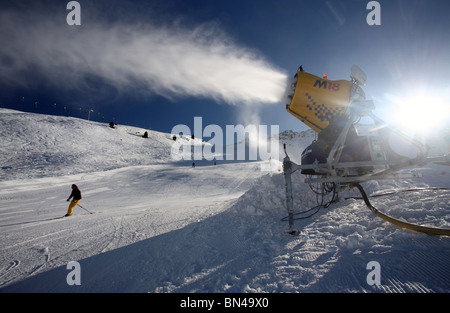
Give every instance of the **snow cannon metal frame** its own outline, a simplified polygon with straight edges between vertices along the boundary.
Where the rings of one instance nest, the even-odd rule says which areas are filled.
[[[301,170],[302,174],[306,175],[305,183],[308,183],[313,191],[322,197],[319,203],[323,203],[323,197],[329,193],[333,194],[331,202],[336,202],[339,198],[338,193],[347,188],[360,187],[359,183],[373,180],[419,178],[423,176],[420,172],[398,173],[401,169],[430,162],[450,162],[449,155],[438,157],[427,157],[428,149],[423,143],[410,137],[398,130],[388,125],[372,113],[375,107],[373,101],[366,100],[364,91],[359,87],[366,85],[366,75],[358,66],[353,65],[351,69],[351,81],[331,81],[307,73],[300,67],[288,86],[286,111],[316,131],[318,138],[302,152],[301,166],[291,161],[285,149],[285,157],[283,161],[286,188],[287,206],[290,228],[293,228],[293,202],[291,178],[292,173]],[[389,147],[388,140],[393,133],[417,149],[416,158],[411,158],[397,154]],[[374,125],[367,135],[359,135],[355,127],[362,118],[371,119]]]

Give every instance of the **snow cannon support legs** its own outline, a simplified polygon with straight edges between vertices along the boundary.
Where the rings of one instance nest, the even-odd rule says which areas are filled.
[[[291,175],[292,173],[292,164],[289,157],[286,152],[286,145],[284,145],[284,149],[286,154],[286,156],[283,161],[283,168],[285,180],[286,196],[286,202],[288,214],[289,222],[289,228],[292,230],[294,223],[293,200],[292,189]]]

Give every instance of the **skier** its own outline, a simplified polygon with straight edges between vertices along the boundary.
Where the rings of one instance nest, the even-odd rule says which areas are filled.
[[[73,209],[81,200],[81,193],[77,186],[74,183],[72,186],[72,190],[71,194],[67,200],[69,202],[72,197],[73,197],[73,200],[70,202],[67,213],[65,216],[70,216],[72,213]]]

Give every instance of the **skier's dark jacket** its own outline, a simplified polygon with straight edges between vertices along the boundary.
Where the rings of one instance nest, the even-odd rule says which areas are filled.
[[[77,186],[74,187],[72,191],[70,197],[67,199],[69,200],[73,197],[74,200],[80,200],[82,199],[80,190],[79,190]]]

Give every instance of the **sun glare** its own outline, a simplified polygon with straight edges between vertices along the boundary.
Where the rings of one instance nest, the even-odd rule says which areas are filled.
[[[396,99],[395,101],[396,109],[394,115],[395,121],[398,127],[406,131],[418,133],[425,133],[444,126],[443,124],[448,122],[450,116],[449,103],[447,103],[441,97],[424,93],[416,93],[404,99]]]

